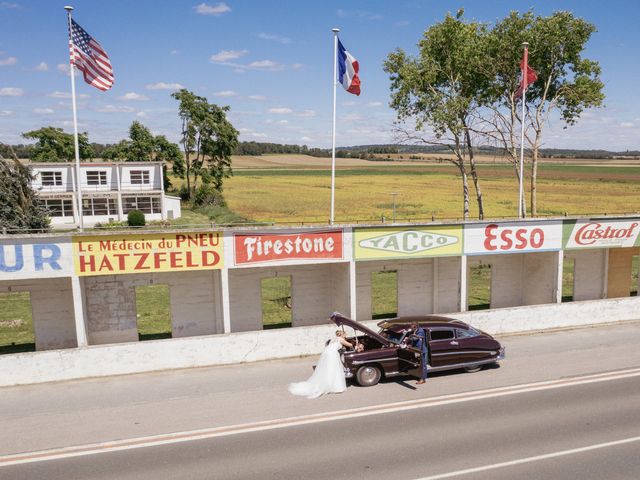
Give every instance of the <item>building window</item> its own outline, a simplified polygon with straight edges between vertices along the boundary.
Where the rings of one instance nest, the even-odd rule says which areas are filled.
[[[44,199],[43,202],[45,207],[49,212],[50,217],[73,217],[73,199]]]
[[[139,210],[146,214],[154,214],[161,213],[161,206],[160,197],[145,197],[140,196],[136,197],[123,197],[123,213],[126,214],[132,210]]]
[[[97,216],[118,215],[117,204],[116,199],[112,198],[83,198],[83,216]]]
[[[130,172],[131,184],[134,185],[148,185],[150,182],[150,172],[147,170],[133,170]]]
[[[87,184],[92,186],[103,185],[107,185],[107,171],[87,171]]]
[[[44,171],[40,173],[43,186],[62,186],[62,172],[56,171]]]

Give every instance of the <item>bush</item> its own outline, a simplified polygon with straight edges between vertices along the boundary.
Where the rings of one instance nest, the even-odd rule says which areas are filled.
[[[193,198],[193,202],[194,206],[199,207],[208,206],[225,207],[226,203],[223,196],[221,192],[212,186],[207,184],[203,184],[196,190]]]
[[[180,197],[182,201],[186,201],[190,200],[190,193],[186,185],[182,185],[179,190],[178,192],[178,196]]]
[[[129,226],[134,227],[140,227],[145,226],[146,223],[144,213],[138,210],[132,210],[128,212],[127,218],[127,222]]]

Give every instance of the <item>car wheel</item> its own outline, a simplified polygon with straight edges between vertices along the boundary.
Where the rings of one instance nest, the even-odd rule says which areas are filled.
[[[377,384],[381,380],[382,374],[380,368],[374,365],[364,365],[358,369],[356,375],[356,379],[359,385],[364,387],[373,386]]]
[[[482,369],[482,365],[478,365],[478,366],[465,367],[464,370],[468,373],[474,373],[479,371]]]

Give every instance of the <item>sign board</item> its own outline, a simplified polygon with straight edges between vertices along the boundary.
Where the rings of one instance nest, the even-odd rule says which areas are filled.
[[[461,255],[463,247],[463,230],[461,225],[453,225],[451,226],[411,227],[404,228],[388,227],[354,229],[354,256],[356,260],[395,259]]]
[[[321,231],[294,233],[272,233],[234,234],[234,259],[235,265],[255,264],[293,260],[338,260],[343,259],[343,230],[333,230],[331,231]]]
[[[537,223],[527,222],[493,223],[466,224],[464,228],[464,252],[468,255],[514,253],[561,250],[562,246],[563,225],[561,220]]]
[[[564,228],[564,249],[570,249],[595,248],[611,248],[640,246],[640,219],[621,220],[617,219],[615,220],[575,220],[565,221]]]
[[[73,246],[75,270],[79,276],[180,271],[219,269],[223,268],[223,249],[222,234],[218,232],[199,232],[197,233],[163,233],[81,236],[73,237]]]
[[[70,238],[62,239],[58,237],[42,239],[31,238],[17,239],[6,239],[0,240],[0,280],[10,280],[30,278],[70,277],[72,273],[72,259]]]

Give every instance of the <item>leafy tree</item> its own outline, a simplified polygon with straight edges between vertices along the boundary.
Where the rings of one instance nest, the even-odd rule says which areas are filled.
[[[103,158],[112,160],[145,162],[143,161],[158,161],[172,164],[172,170],[175,175],[179,177],[184,177],[184,161],[178,145],[169,141],[162,135],[154,136],[149,129],[138,121],[134,121],[131,125],[129,131],[129,139],[122,140],[118,144],[110,146],[103,151]],[[171,184],[166,174],[166,168],[164,171],[165,187],[167,191]]]
[[[188,198],[194,192],[199,178],[205,183],[212,183],[215,188],[221,191],[224,178],[228,178],[232,174],[231,163],[231,156],[238,144],[238,137],[239,133],[227,119],[225,114],[230,108],[208,103],[207,99],[185,89],[179,91],[172,94],[173,98],[179,101],[179,115],[182,122],[181,142],[183,146]]]
[[[49,227],[49,219],[47,210],[43,207],[35,191],[31,188],[30,183],[33,177],[28,167],[20,163],[14,153],[12,161],[7,159],[0,155],[0,230],[6,229],[10,233],[16,233],[22,230],[31,231],[47,231]]]
[[[556,112],[565,127],[576,124],[585,109],[601,106],[604,99],[603,84],[600,78],[601,69],[597,61],[583,58],[584,47],[595,30],[595,26],[583,19],[575,17],[571,12],[559,11],[548,17],[536,16],[531,12],[523,13],[513,12],[495,25],[489,36],[489,73],[493,84],[486,90],[489,102],[499,121],[494,123],[493,133],[512,159],[520,136],[514,132],[521,121],[525,122],[526,131],[525,140],[531,152],[531,215],[537,215],[537,170],[543,133],[552,114]],[[514,93],[517,87],[523,40],[529,42],[529,64],[538,73],[538,79],[527,91],[527,107],[525,119],[521,119]]]
[[[464,219],[469,217],[469,195],[467,163],[474,182],[480,218],[484,217],[483,199],[476,167],[474,152],[475,135],[472,126],[474,114],[479,107],[479,95],[487,80],[480,72],[479,64],[482,60],[482,37],[487,29],[484,24],[463,21],[461,9],[456,16],[447,15],[445,19],[426,30],[418,45],[420,52],[413,58],[400,49],[388,55],[383,67],[391,79],[391,105],[396,111],[398,122],[398,133],[403,141],[445,146],[455,155],[450,161],[456,165],[461,175]],[[412,127],[399,126],[409,121]]]
[[[75,159],[73,134],[65,133],[61,128],[51,127],[43,127],[42,129],[26,132],[21,135],[25,138],[38,140],[33,148],[31,154],[31,160],[35,162],[63,162],[72,161]],[[81,159],[89,159],[93,158],[94,153],[91,145],[88,140],[88,133],[78,133],[79,151],[79,155]]]

